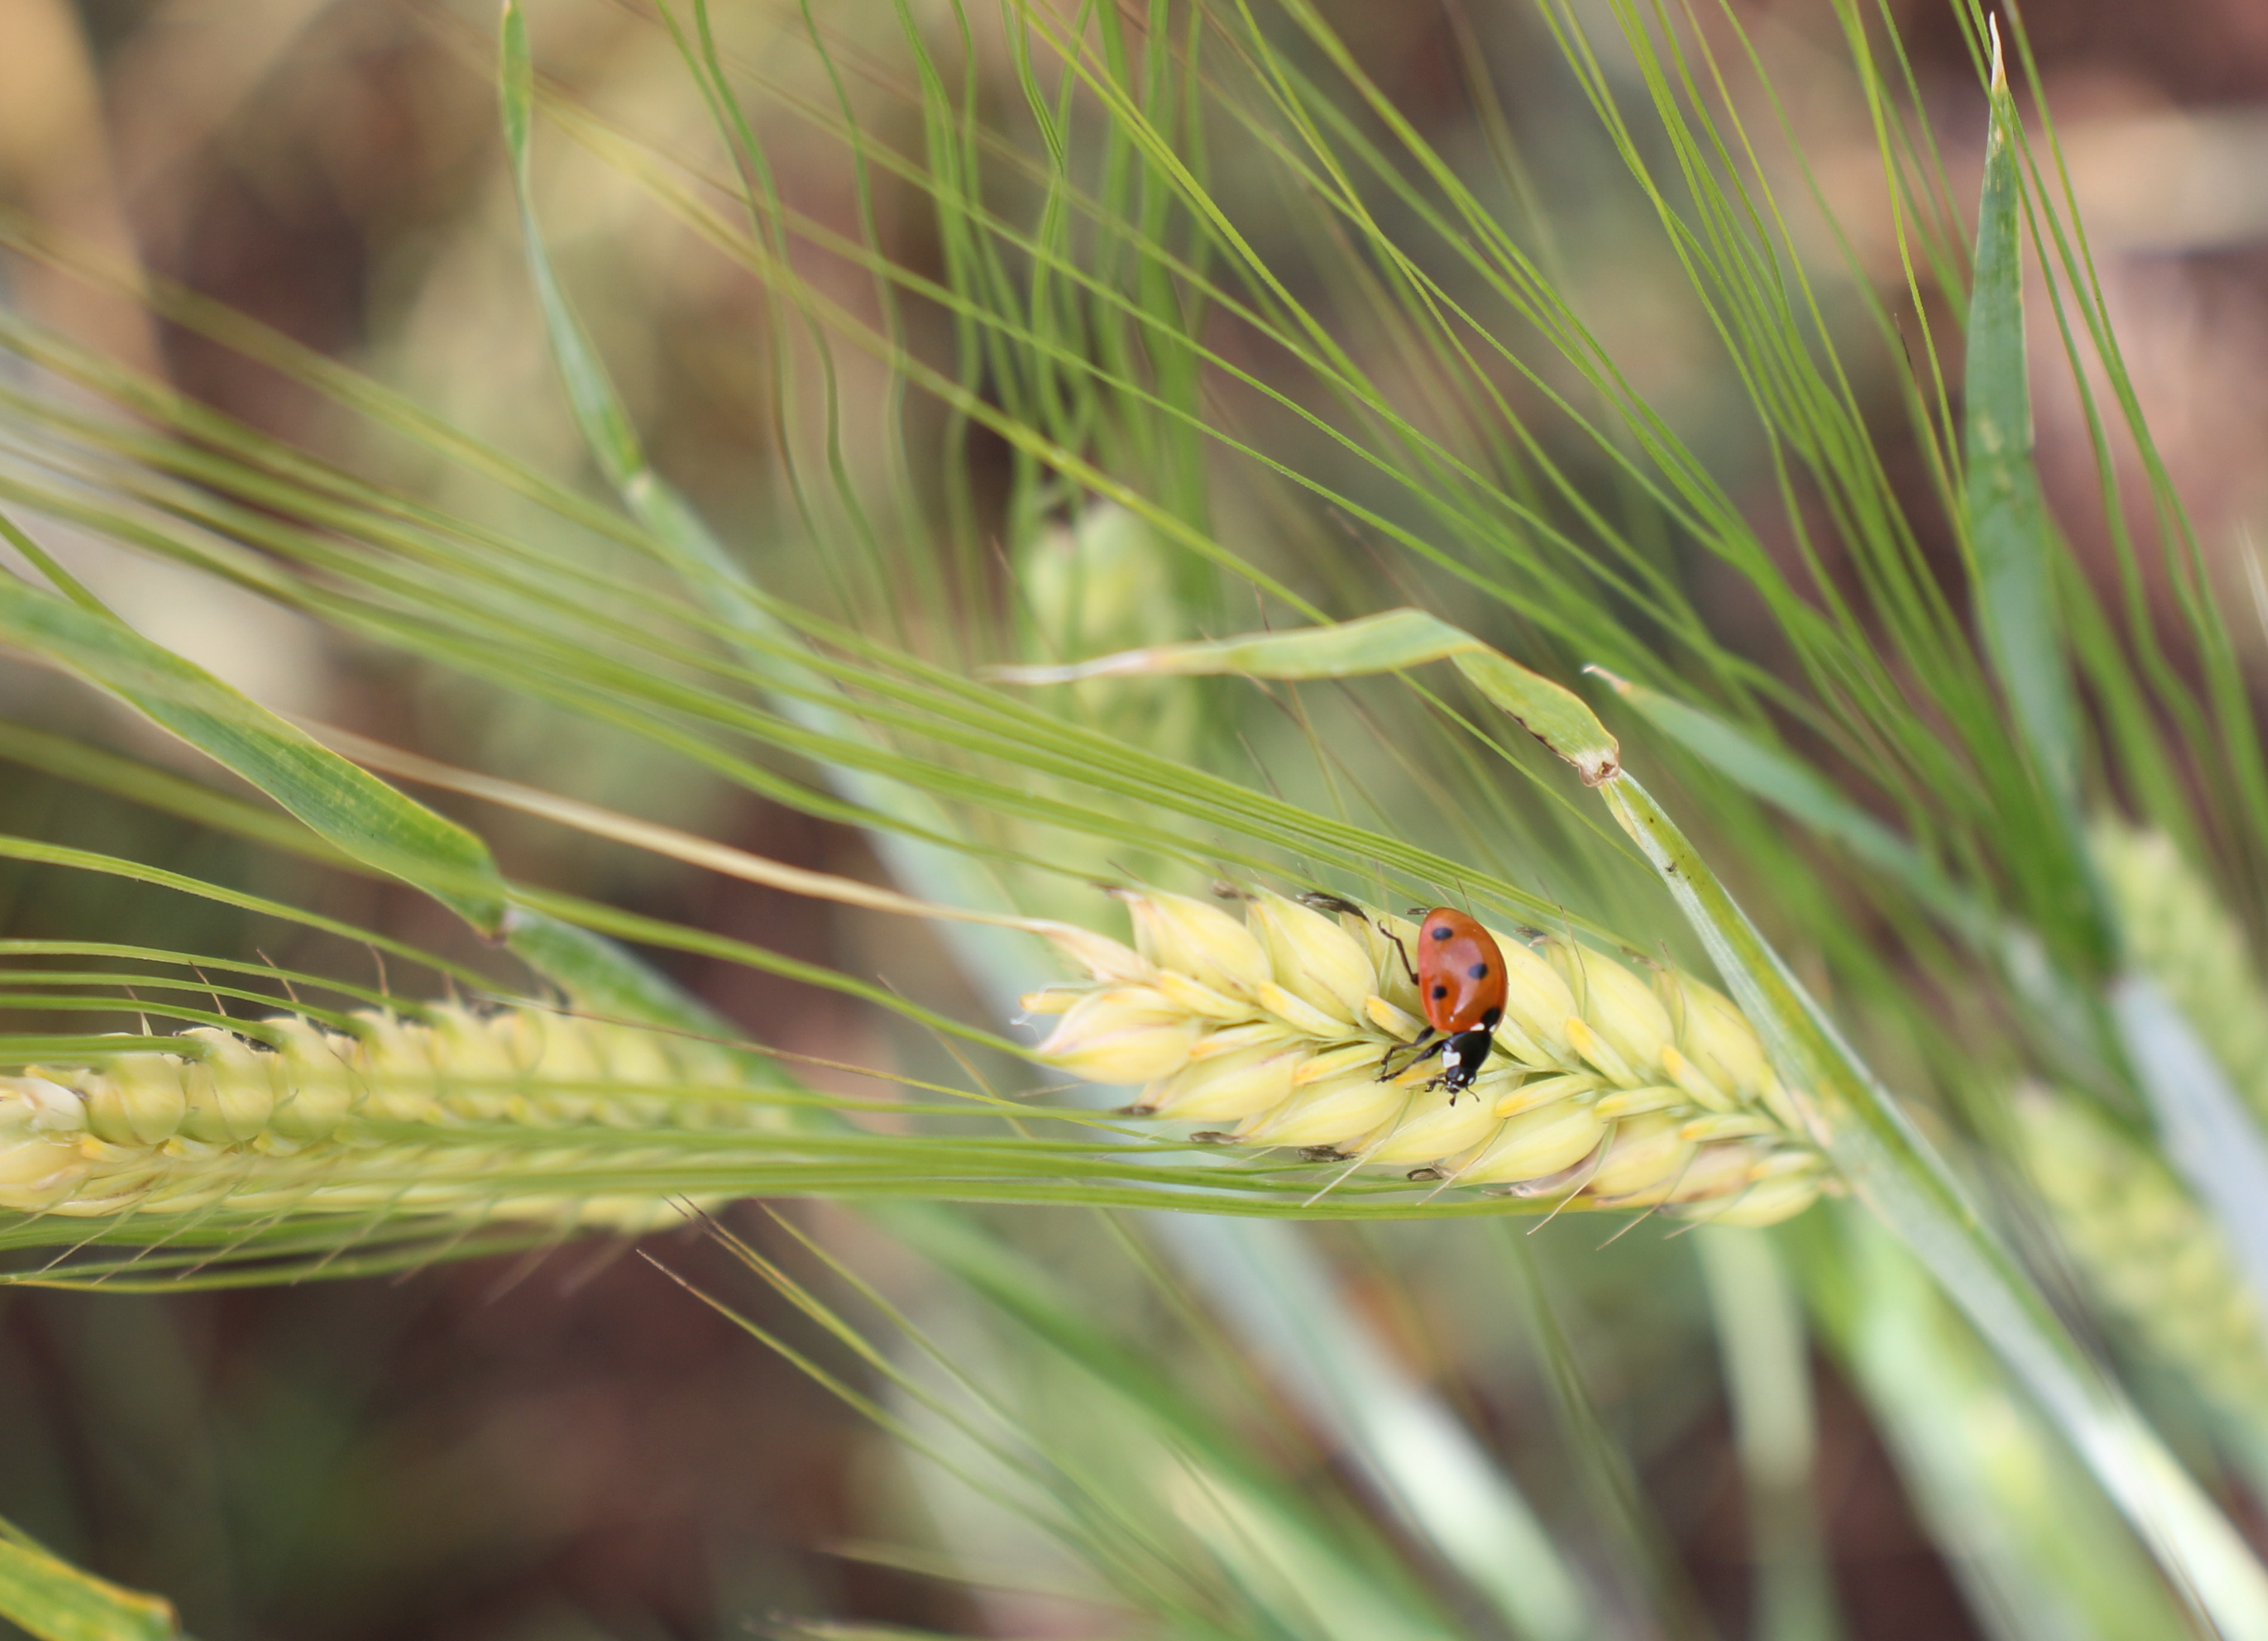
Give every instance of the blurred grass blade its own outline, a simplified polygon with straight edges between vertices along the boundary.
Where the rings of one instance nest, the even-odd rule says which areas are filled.
[[[1194,1216],[1169,1215],[1154,1221],[1152,1234],[1182,1251],[1182,1266],[1191,1280],[1211,1289],[1222,1314],[1235,1313],[1240,1336],[1260,1355],[1270,1376],[1315,1424],[1346,1444],[1348,1459],[1375,1490],[1489,1601],[1518,1635],[1534,1641],[1572,1641],[1615,1634],[1577,1571],[1561,1558],[1528,1502],[1496,1469],[1479,1461],[1469,1442],[1435,1398],[1419,1394],[1367,1334],[1352,1325],[1323,1282],[1322,1270],[1287,1225],[1233,1225]]]
[[[129,1590],[89,1574],[55,1556],[11,1527],[0,1527],[0,1615],[40,1641],[173,1641],[182,1633],[172,1605],[161,1598]]]
[[[1653,1620],[1648,1630],[1672,1641],[1714,1641],[1715,1630],[1679,1554],[1675,1541],[1648,1499],[1625,1446],[1607,1426],[1528,1238],[1499,1226],[1498,1236],[1526,1345],[1549,1387],[1558,1434],[1609,1552],[1609,1559],[1627,1597]]]
[[[2036,467],[2024,320],[2022,245],[2023,190],[2017,150],[2017,115],[1995,27],[1991,90],[1991,115],[1967,333],[1964,522],[1974,562],[1976,611],[1982,637],[2063,835],[2054,841],[2069,858],[2063,878],[2076,925],[2085,931],[2098,960],[2109,958],[2108,919],[2080,833],[2080,715],[2066,658],[2053,579],[2055,543]]]
[[[501,931],[504,913],[504,887],[486,846],[473,835],[401,794],[206,672],[136,633],[123,623],[6,578],[0,578],[0,638],[55,664],[115,696],[261,791],[344,853],[428,892],[490,937]]]
[[[846,710],[809,696],[809,677],[798,678],[775,651],[803,640],[770,611],[747,577],[681,495],[652,467],[631,420],[557,276],[535,217],[531,164],[534,90],[533,60],[525,17],[516,0],[507,0],[501,22],[499,80],[504,132],[521,224],[523,247],[549,342],[579,430],[603,475],[666,559],[713,614],[758,642],[740,648],[742,661],[770,682],[799,682],[803,689],[772,693],[773,709],[803,727],[836,735],[874,740],[867,725]],[[897,879],[927,897],[977,910],[1012,910],[998,886],[972,858],[897,832],[869,829],[868,835]],[[1015,998],[1049,977],[1038,946],[1011,930],[961,924],[945,931],[989,999],[1004,1012],[1012,1012]],[[928,793],[836,762],[824,765],[828,783],[843,797],[922,834],[949,835],[955,829]]]
[[[2113,983],[2110,1000],[2119,1034],[2154,1118],[2162,1149],[2218,1220],[2240,1267],[2268,1315],[2268,1147],[2257,1122],[2245,1108],[2228,1076],[2189,1022],[2152,979],[2130,974]]]
[[[1902,1238],[2061,1429],[2181,1589],[2192,1595],[2228,1641],[2268,1641],[2268,1577],[2240,1535],[2078,1343],[2035,1283],[1987,1228],[1949,1171],[1650,795],[1626,776],[1603,791],[1610,807],[1659,872],[1715,960],[1730,989],[1794,1085],[1817,1091],[1822,1141],[1859,1197]]]
[[[1140,1418],[1145,1445],[1171,1456],[1177,1478],[1151,1480],[1175,1494],[1174,1509],[1227,1567],[1243,1595],[1274,1622],[1263,1631],[1352,1641],[1397,1637],[1411,1641],[1443,1641],[1455,1632],[1431,1594],[1413,1581],[1367,1530],[1334,1518],[1182,1387],[1152,1358],[1117,1339],[1054,1275],[975,1224],[920,1205],[892,1205],[877,1212],[907,1245],[959,1280]]]
[[[2168,1595],[2130,1532],[2080,1480],[2070,1457],[1936,1293],[1915,1262],[1866,1219],[1849,1214],[1809,1221],[1788,1233],[1814,1314],[1881,1428],[1926,1527],[1995,1641],[2141,1641],[2196,1633],[2198,1628]]]
[[[1593,666],[1585,670],[1609,683],[1622,698],[1679,745],[1733,783],[1830,839],[1896,882],[1976,950],[1988,956],[2038,1019],[2037,1039],[2067,1065],[2099,1074],[2113,1053],[2094,997],[2054,960],[2036,931],[2010,918],[1995,915],[1925,856],[1802,760],[1701,709]]]
[[[1710,712],[1593,666],[1586,670],[1609,684],[1625,703],[1684,748],[1736,784],[1847,848],[1856,857],[1899,883],[1938,916],[1982,945],[1991,926],[1986,913],[1908,842],[1870,814],[1810,765]]]
[[[1755,1586],[1755,1641],[1832,1641],[1843,1634],[1815,1490],[1815,1427],[1808,1344],[1800,1305],[1773,1240],[1758,1230],[1704,1225],[1693,1238],[1711,1299],[1747,1502]]]

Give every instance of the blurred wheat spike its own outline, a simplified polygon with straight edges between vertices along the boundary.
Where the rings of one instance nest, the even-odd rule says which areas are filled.
[[[2268,1122],[2268,997],[2242,927],[2228,912],[2227,898],[2185,862],[2173,841],[2163,833],[2106,825],[2095,829],[2093,850],[2115,901],[2134,964],[2155,981],[2201,1037],[2257,1117]]]
[[[2028,1086],[2014,1102],[2030,1173],[2085,1280],[2108,1307],[2162,1358],[2185,1372],[2206,1397],[2244,1428],[2268,1429],[2268,1355],[2257,1303],[2217,1225],[2174,1175],[2151,1152],[2082,1102]]]
[[[563,1148],[578,1127],[693,1130],[773,1121],[770,1110],[732,1098],[742,1078],[727,1052],[702,1042],[521,1006],[488,1013],[446,1004],[413,1019],[371,1010],[354,1014],[344,1034],[288,1014],[246,1027],[261,1042],[212,1027],[180,1034],[187,1053],[125,1052],[67,1070],[34,1069],[0,1079],[0,1209],[86,1218],[191,1214],[225,1202],[232,1211],[291,1215],[425,1213],[640,1229],[681,1218],[663,1197],[514,1193],[514,1160],[528,1158],[525,1130],[557,1130]]]
[[[1510,992],[1494,1055],[1463,1099],[1434,1085],[1432,1060],[1382,1078],[1384,1056],[1425,1030],[1420,1004],[1404,960],[1416,931],[1405,920],[1327,901],[1321,909],[1262,890],[1242,892],[1244,922],[1206,902],[1160,893],[1125,892],[1138,947],[1083,950],[1093,983],[1050,988],[1024,1000],[1032,1011],[1063,1015],[1039,1053],[1052,1063],[1096,1082],[1146,1085],[1133,1111],[1177,1120],[1235,1123],[1221,1139],[1303,1149],[1318,1157],[1410,1168],[1413,1177],[1536,1196],[1566,1194],[1571,1206],[1614,1209],[1655,1205],[1731,1225],[1770,1225],[1807,1208],[1829,1183],[1824,1159],[1803,1137],[1796,1109],[1749,1024],[1721,993],[1667,968],[1649,985],[1620,963],[1554,936],[1494,931],[1509,971]]]

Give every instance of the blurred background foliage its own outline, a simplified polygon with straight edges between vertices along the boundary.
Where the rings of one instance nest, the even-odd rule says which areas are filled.
[[[0,1513],[78,1563],[177,1602],[195,1635],[219,1637],[691,1637],[750,1627],[901,1625],[1007,1635],[1496,1635],[1521,1627],[1444,1569],[1249,1334],[1224,1328],[1151,1236],[1070,1209],[981,1215],[998,1247],[943,1262],[915,1228],[821,1204],[725,1216],[747,1257],[691,1231],[644,1246],[762,1334],[697,1301],[625,1249],[576,1247],[386,1280],[155,1294],[0,1291]],[[778,597],[821,610],[959,672],[1260,625],[1254,592],[1076,491],[856,347],[824,355],[812,313],[830,304],[1036,425],[1083,426],[1092,459],[1341,615],[1411,601],[1595,659],[1579,636],[1499,608],[1454,565],[1391,553],[1373,526],[1220,457],[1165,418],[1117,420],[1027,353],[990,352],[934,301],[887,301],[859,244],[918,279],[988,276],[933,198],[887,158],[950,152],[924,124],[909,31],[963,77],[951,89],[980,113],[988,206],[1028,227],[1050,209],[1014,32],[984,11],[849,0],[717,10],[720,54],[802,239],[793,294],[754,278],[668,192],[733,210],[733,159],[679,45],[649,6],[538,0],[528,17],[556,128],[538,143],[534,196],[553,255],[655,464]],[[1778,1240],[1810,1323],[1768,1255],[1571,1216],[1530,1237],[1478,1222],[1311,1229],[1350,1310],[1398,1372],[1458,1413],[1537,1512],[1596,1626],[1587,1632],[1852,1637],[2150,1636],[2182,1621],[2127,1534],[1944,1306],[1858,1218],[1820,1211]],[[484,7],[440,0],[0,0],[0,199],[21,242],[43,232],[144,273],[143,293],[12,256],[4,301],[20,318],[176,393],[407,496],[634,583],[603,534],[499,485],[230,344],[189,295],[347,364],[529,467],[601,493],[531,293]],[[2198,0],[2169,14],[2103,0],[2038,0],[2025,14],[2138,396],[2250,687],[2268,666],[2252,541],[2268,525],[2268,14],[2247,0]],[[1613,6],[1327,8],[1348,54],[1490,206],[1532,237],[1606,351],[1793,575],[1792,509],[1741,380],[1550,33],[1563,15],[1595,30],[1602,82],[1629,94],[1641,65],[1612,55]],[[856,829],[498,681],[43,522],[48,548],[132,624],[269,705],[799,865],[879,879],[888,865]],[[1083,688],[1064,710],[1110,734],[1322,813],[1353,813],[1690,960],[1694,955],[1642,879],[1614,873],[1594,816],[1529,781],[1544,760],[1451,753],[1407,699],[1369,691],[1257,693],[1219,681]],[[479,944],[403,887],[295,861],[75,778],[61,746],[109,747],[215,784],[210,766],[55,673],[0,660],[0,827],[252,890],[480,964]],[[1901,1092],[1930,1092],[1933,1132],[1987,1136],[2029,1109],[1979,1093],[2028,1066],[1995,1002],[1951,986],[1958,967],[1896,892],[1807,853],[1809,871],[1771,878],[1754,814],[1726,820],[1745,900],[1832,1003],[1839,981],[1870,1008],[1855,1028]],[[1933,569],[1957,578],[1950,534],[1929,525],[1933,458],[1907,416],[1905,377],[1872,332],[1867,291],[1940,346],[1959,319],[1933,289],[1934,312],[1901,308],[1881,161],[1832,8],[1735,2],[1856,276],[1822,276],[1826,333]],[[2258,1321],[2224,1272],[2188,1273],[2193,1313],[2236,1305],[2169,1345],[2137,1321],[2198,1211],[2169,1174],[2106,1175],[2125,1212],[2088,1256],[2127,1272],[2063,1294],[2255,1543],[2264,1543]],[[919,925],[821,907],[459,798],[514,876],[869,977],[964,1018],[1002,1023],[946,941]],[[1219,114],[1170,135],[1202,149],[1213,196],[1413,423],[1459,450],[1505,455],[1434,368],[1396,302],[1361,283],[1343,223],[1280,202],[1280,172]],[[13,938],[126,938],[379,982],[369,953],[130,883],[0,862],[0,907]],[[832,1064],[950,1073],[935,1043],[904,1021],[718,959],[669,960],[672,975],[759,1042]],[[1597,445],[1548,430],[1542,453],[1705,619],[1721,652],[1781,679],[1801,660],[1758,597],[1725,563],[1673,538]],[[1974,42],[1938,0],[1892,1],[1959,218],[1933,224],[1957,270],[1984,157]],[[1029,911],[1103,921],[1090,877],[1203,879],[1203,840],[1176,855],[1000,820],[1001,875]],[[1389,517],[1388,487],[1342,461],[1317,427],[1226,371],[1152,361],[1161,394]],[[2114,600],[2123,592],[2081,401],[2053,368],[2036,370],[2040,466],[2074,563]],[[1027,1445],[1009,1468],[1072,1525],[1053,1539],[968,1477],[998,1463],[954,1396],[1012,1406]],[[1565,363],[1506,328],[1535,370],[1481,372],[1525,416],[1579,384]],[[1022,1260],[1134,1365],[1037,1324]],[[1824,267],[1842,253],[1774,157],[1794,241]],[[2262,846],[2207,823],[2205,849],[2232,884],[2257,883]],[[2209,891],[2228,951],[2263,926],[2257,896]],[[2179,591],[2160,569],[2137,596],[2180,657]],[[1064,286],[1057,320],[1074,348],[1112,345]],[[1249,331],[1223,322],[1226,363],[1266,377]],[[1213,1462],[1162,1480],[1147,1461],[1160,1442]],[[1094,175],[1090,110],[1055,134]],[[863,1411],[761,1336],[879,1400]],[[870,1358],[827,1325],[829,1306],[875,1330]],[[1602,620],[1640,629],[1639,599],[1599,595]],[[1150,224],[1200,258],[1186,221]]]

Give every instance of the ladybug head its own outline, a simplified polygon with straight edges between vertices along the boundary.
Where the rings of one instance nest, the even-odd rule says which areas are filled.
[[[1453,1103],[1456,1094],[1472,1085],[1484,1064],[1493,1046],[1493,1034],[1485,1027],[1456,1034],[1446,1039],[1441,1052],[1443,1068],[1441,1081],[1450,1092]]]

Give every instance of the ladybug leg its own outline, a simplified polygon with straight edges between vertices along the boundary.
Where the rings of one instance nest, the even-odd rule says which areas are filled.
[[[1381,931],[1387,934],[1388,941],[1400,958],[1411,985],[1415,988],[1418,983],[1418,977],[1413,962],[1406,947],[1401,940],[1385,930],[1381,924]]]
[[[1388,1049],[1382,1058],[1377,1081],[1388,1081],[1403,1073],[1431,1052],[1440,1040],[1440,1034],[1429,1027],[1416,1041],[1407,1044],[1400,1044]],[[1398,1065],[1394,1063],[1396,1055],[1408,1055]]]

